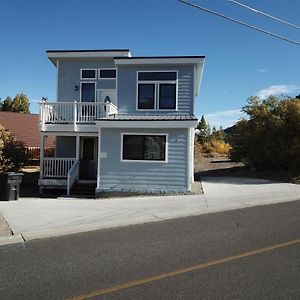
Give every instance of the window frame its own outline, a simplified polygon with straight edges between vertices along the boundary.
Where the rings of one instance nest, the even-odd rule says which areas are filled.
[[[150,163],[164,163],[162,164],[168,163],[168,138],[169,134],[167,133],[147,133],[125,132],[121,132],[121,147],[120,160],[121,162],[125,162]],[[123,140],[124,135],[130,135],[149,136],[165,136],[165,159],[163,160],[142,160],[124,159],[123,156],[123,144],[124,138]]]
[[[97,80],[97,69],[93,68],[83,68],[81,69],[80,70],[80,80],[85,80],[83,81],[88,80]],[[86,78],[82,77],[82,71],[91,71],[91,70],[95,72],[95,77],[91,78]]]
[[[136,71],[136,110],[139,111],[149,111],[147,112],[156,111],[164,111],[168,112],[173,111],[178,111],[178,75],[179,71],[177,70],[140,70]],[[160,84],[175,84],[176,88],[175,101],[175,108],[173,109],[160,109],[159,106],[159,96]],[[139,84],[153,84],[155,85],[154,90],[154,108],[152,109],[143,109],[139,108]],[[139,80],[139,73],[143,73],[146,72],[175,72],[176,74],[176,80]]]
[[[84,82],[80,82],[80,102],[87,103],[96,103],[97,101],[97,92],[96,92],[97,90],[96,81],[82,81]],[[93,102],[83,102],[82,99],[82,84],[87,84],[85,83],[90,83],[94,84],[95,90],[95,101]]]
[[[98,79],[101,80],[116,80],[117,78],[117,68],[99,68],[98,71]],[[116,74],[115,78],[102,78],[100,77],[101,71],[102,70],[115,70]]]

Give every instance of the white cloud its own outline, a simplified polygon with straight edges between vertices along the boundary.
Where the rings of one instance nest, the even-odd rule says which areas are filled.
[[[292,85],[274,85],[264,89],[263,89],[256,93],[257,96],[263,99],[264,99],[272,95],[278,95],[291,94],[296,93],[300,91],[300,86]]]
[[[255,70],[260,73],[265,73],[270,71],[267,69],[262,68],[259,68]]]
[[[211,127],[216,126],[214,127],[219,128],[221,125],[224,129],[233,125],[240,119],[247,116],[239,109],[235,109],[233,110],[228,110],[210,113],[204,115],[206,120],[210,125]]]

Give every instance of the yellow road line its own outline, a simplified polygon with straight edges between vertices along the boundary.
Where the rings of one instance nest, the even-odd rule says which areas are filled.
[[[300,243],[300,239],[296,239],[284,243],[276,244],[266,247],[246,252],[236,255],[225,257],[219,259],[213,260],[203,263],[183,268],[173,271],[151,276],[144,278],[116,285],[111,287],[98,290],[87,293],[82,295],[69,298],[66,300],[83,300],[102,295],[110,293],[140,285],[160,280],[171,277],[198,270],[217,265],[225,263],[243,258],[252,256],[278,249],[286,247]]]

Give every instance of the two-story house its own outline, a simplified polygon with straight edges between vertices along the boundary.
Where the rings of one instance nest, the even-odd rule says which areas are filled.
[[[41,129],[41,173],[39,183],[41,189],[55,187],[66,188],[69,195],[78,183],[95,183],[95,194],[105,191],[170,192],[183,192],[190,191],[193,180],[193,171],[194,129],[198,122],[195,116],[195,96],[198,96],[205,56],[132,57],[128,49],[122,50],[55,50],[47,51],[47,56],[57,69],[57,103],[42,102],[40,107]],[[43,152],[45,136],[55,136],[56,142],[55,157],[45,157]]]

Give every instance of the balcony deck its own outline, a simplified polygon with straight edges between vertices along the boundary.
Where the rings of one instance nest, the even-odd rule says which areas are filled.
[[[94,124],[96,119],[105,118],[117,113],[117,106],[110,102],[75,102],[42,102],[40,105],[40,121],[41,131],[90,131],[93,127],[96,131]]]

